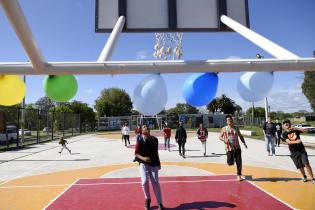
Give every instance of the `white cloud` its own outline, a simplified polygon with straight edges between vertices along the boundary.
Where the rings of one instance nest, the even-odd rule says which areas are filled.
[[[136,60],[144,60],[148,58],[150,56],[148,54],[150,53],[147,51],[143,51],[145,50],[137,52]]]

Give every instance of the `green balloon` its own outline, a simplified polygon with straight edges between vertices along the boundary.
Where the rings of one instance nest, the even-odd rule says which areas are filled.
[[[66,102],[68,101],[75,96],[77,91],[78,87],[76,79],[73,75],[49,75],[44,78],[43,85],[44,90],[47,96],[51,99],[58,102]]]

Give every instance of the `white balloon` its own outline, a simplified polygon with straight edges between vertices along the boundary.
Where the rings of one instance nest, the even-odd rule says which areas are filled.
[[[268,95],[272,88],[274,79],[273,74],[272,72],[245,72],[239,79],[237,85],[237,90],[242,99],[249,102],[255,102],[259,101],[263,99]]]
[[[156,74],[152,74],[144,78],[137,86],[134,91],[133,96],[133,104],[136,110],[137,110],[144,115],[155,115],[162,111],[166,105],[168,96],[167,95],[167,90],[166,85],[164,80],[160,75]]]

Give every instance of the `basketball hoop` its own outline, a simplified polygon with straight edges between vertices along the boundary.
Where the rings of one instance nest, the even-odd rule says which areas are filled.
[[[165,60],[169,60],[169,58],[172,58],[173,60],[178,59],[180,59],[183,53],[182,52],[182,46],[183,34],[182,32],[179,32],[175,33],[155,33],[155,39],[154,52],[153,56],[157,59]]]

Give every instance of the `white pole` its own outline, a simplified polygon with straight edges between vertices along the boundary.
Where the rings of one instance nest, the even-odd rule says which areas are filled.
[[[269,115],[268,110],[268,100],[266,96],[265,98],[265,120],[267,123],[268,115]]]
[[[266,51],[272,55],[277,58],[284,59],[294,59],[299,58],[298,56],[280,46],[264,37],[257,33],[249,29],[241,24],[230,18],[222,14],[221,18],[221,22],[223,23],[247,39]]]
[[[21,42],[23,47],[26,52],[27,55],[33,66],[36,73],[42,73],[45,67],[45,60],[40,51],[33,36],[30,28],[28,24],[21,8],[17,0],[0,0],[0,3],[2,6],[6,15],[10,22],[17,36]]]
[[[104,47],[98,59],[98,62],[103,62],[109,60],[111,56],[114,49],[115,45],[122,30],[125,23],[125,18],[124,16],[120,16],[115,25]]]

